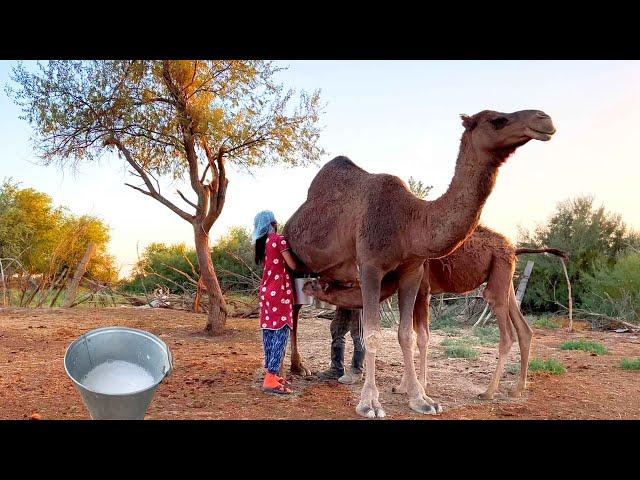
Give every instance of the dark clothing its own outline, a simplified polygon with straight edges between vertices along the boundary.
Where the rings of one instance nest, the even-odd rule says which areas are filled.
[[[361,339],[360,330],[360,319],[361,311],[357,310],[337,309],[330,325],[330,330],[332,339],[331,350],[331,370],[340,376],[345,375],[344,366],[345,336],[348,330],[353,340],[354,350],[351,365],[353,372],[362,373],[365,352],[364,345]]]
[[[265,357],[264,367],[272,374],[278,375],[284,358],[287,342],[289,335],[289,327],[286,325],[277,330],[266,329],[262,329],[264,353]]]

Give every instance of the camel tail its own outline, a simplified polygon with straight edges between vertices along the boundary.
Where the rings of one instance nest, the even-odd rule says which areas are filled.
[[[529,248],[520,248],[515,250],[515,254],[517,255],[531,253],[536,254],[545,253],[549,253],[556,256],[563,258],[564,260],[568,260],[569,256],[567,252],[558,249],[552,248],[533,249]]]

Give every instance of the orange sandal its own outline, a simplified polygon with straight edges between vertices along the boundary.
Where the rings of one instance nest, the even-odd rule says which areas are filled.
[[[268,393],[283,394],[291,394],[292,390],[286,387],[283,383],[288,381],[276,375],[267,372],[264,380],[262,388],[264,392]]]
[[[292,383],[286,379],[286,378],[275,375],[280,383],[287,386],[291,385]],[[265,374],[265,375],[269,373],[267,369],[263,369]]]

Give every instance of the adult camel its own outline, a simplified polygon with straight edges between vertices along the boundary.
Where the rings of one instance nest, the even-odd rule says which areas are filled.
[[[446,293],[464,294],[476,289],[486,282],[483,296],[495,314],[500,334],[498,361],[487,390],[479,396],[484,399],[492,399],[498,388],[508,354],[515,340],[511,330],[514,325],[520,350],[520,374],[517,386],[508,393],[512,396],[520,396],[525,389],[532,332],[517,304],[512,279],[516,263],[516,256],[525,253],[549,253],[560,257],[566,261],[568,253],[552,248],[532,249],[526,248],[516,249],[507,238],[485,227],[478,226],[471,236],[456,250],[444,258],[427,260],[424,265],[425,270],[413,310],[413,325],[416,333],[419,352],[420,376],[418,380],[426,387],[426,360],[429,341],[429,304],[431,295]],[[304,290],[308,294],[344,309],[350,310],[362,308],[362,293],[358,286],[348,287],[315,281],[306,283]],[[397,291],[398,282],[388,281],[381,287],[380,302],[384,301]],[[406,393],[406,378],[403,377],[399,386],[393,388],[394,393]],[[291,343],[297,350],[297,339]],[[301,358],[297,352],[291,356]]]
[[[414,366],[412,333],[414,304],[424,271],[423,263],[428,259],[446,256],[458,248],[477,227],[481,211],[495,183],[499,167],[518,148],[532,139],[548,141],[555,132],[551,118],[541,111],[527,110],[511,113],[503,113],[486,110],[472,116],[462,116],[464,129],[454,175],[448,190],[437,200],[425,201],[414,196],[400,178],[391,175],[368,173],[345,157],[335,157],[320,170],[309,187],[307,199],[285,225],[284,232],[294,253],[307,269],[318,274],[320,279],[333,283],[360,284],[363,298],[363,336],[365,347],[365,380],[356,412],[365,417],[385,417],[375,380],[375,356],[380,341],[379,300],[382,285],[390,280],[397,281],[400,316],[398,335],[404,358],[404,378],[411,409],[421,413],[435,413],[442,410],[426,393],[417,378]]]

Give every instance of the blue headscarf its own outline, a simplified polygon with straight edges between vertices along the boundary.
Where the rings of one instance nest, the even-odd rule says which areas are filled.
[[[273,212],[268,210],[260,211],[255,217],[254,222],[254,229],[252,235],[252,244],[255,244],[256,240],[260,238],[270,232],[274,230],[271,224],[272,222],[276,222]]]

